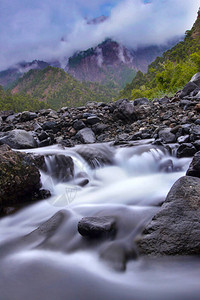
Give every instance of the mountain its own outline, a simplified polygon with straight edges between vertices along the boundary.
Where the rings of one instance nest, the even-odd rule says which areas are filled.
[[[114,89],[110,89],[97,83],[88,82],[84,82],[80,83],[62,69],[49,66],[42,70],[31,70],[27,73],[21,78],[17,81],[12,89],[12,94],[18,93],[22,93],[30,96],[36,99],[41,100],[48,104],[52,108],[57,109],[63,106],[79,106],[83,105],[87,102],[93,101],[102,102],[100,101],[106,102],[111,101],[117,97],[118,91]]]
[[[71,74],[77,79],[83,81],[92,81],[100,83],[111,87],[114,86],[118,88],[123,88],[127,82],[131,82],[132,78],[135,77],[137,70],[146,71],[148,66],[157,56],[162,54],[165,50],[169,48],[176,43],[173,41],[163,46],[152,46],[136,49],[138,50],[131,50],[108,38],[107,40],[97,46],[97,47],[88,49],[88,50],[76,53],[70,58],[66,67],[66,71]]]
[[[125,88],[119,93],[119,98],[124,97],[131,99],[135,99],[141,97],[147,97],[152,99],[156,97],[160,97],[163,95],[173,93],[181,89],[191,78],[194,74],[200,71],[200,11],[198,12],[197,18],[191,30],[186,31],[184,40],[180,42],[173,47],[169,50],[163,53],[162,57],[158,57],[149,65],[147,73],[138,72],[136,76],[129,85],[128,83]]]
[[[1,84],[4,88],[8,88],[12,87],[13,82],[14,82],[18,79],[23,76],[23,74],[27,72],[32,69],[41,69],[41,70],[47,67],[49,64],[43,61],[35,60],[34,61],[26,63],[27,62],[22,62],[6,70],[0,72],[0,86]]]

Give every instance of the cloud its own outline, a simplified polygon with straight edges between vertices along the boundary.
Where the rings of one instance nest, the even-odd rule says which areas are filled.
[[[152,0],[147,5],[141,0],[97,0],[93,1],[89,0],[37,0],[33,1],[25,0],[1,0],[0,5],[0,42],[1,46],[0,59],[0,70],[4,69],[23,60],[30,61],[34,59],[41,59],[45,60],[68,57],[76,51],[83,50],[101,43],[106,38],[111,38],[123,44],[128,47],[134,48],[154,44],[162,44],[172,38],[183,34],[185,30],[190,29],[195,19],[199,6],[196,0]],[[94,24],[88,25],[88,20],[99,16],[103,14],[109,15],[105,22],[98,24]]]

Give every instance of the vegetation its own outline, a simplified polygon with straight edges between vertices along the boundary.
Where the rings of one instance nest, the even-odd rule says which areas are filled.
[[[78,106],[83,105],[87,102],[93,101],[106,102],[110,101],[116,98],[117,94],[117,90],[108,88],[97,83],[87,82],[79,82],[72,77],[73,76],[67,74],[63,69],[51,67],[50,66],[42,70],[31,70],[28,72],[21,78],[17,81],[12,91],[13,94],[17,93],[21,93],[29,95],[34,98],[38,100],[42,101],[52,108],[57,109],[63,106]]]
[[[192,76],[200,70],[200,12],[199,10],[197,19],[193,26],[191,30],[186,31],[185,37],[184,41],[179,43],[171,49],[165,52],[162,57],[157,57],[155,61],[148,66],[148,71],[145,75],[140,71],[137,72],[136,76],[131,83],[126,85],[126,86],[119,94],[119,98],[125,97],[131,100],[141,97],[146,97],[150,99],[161,97],[165,95],[170,95],[183,88],[184,85],[190,80]]]
[[[39,110],[43,108],[45,108],[48,106],[43,102],[39,101],[33,98],[28,95],[22,94],[18,94],[18,93],[13,95],[10,91],[4,91],[1,85],[0,88],[0,111],[8,110],[12,110],[15,112],[20,112],[28,110],[30,111],[34,111]]]

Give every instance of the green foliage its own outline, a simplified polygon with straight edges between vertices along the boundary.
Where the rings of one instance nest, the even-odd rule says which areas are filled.
[[[12,92],[19,92],[25,94],[27,94],[36,99],[41,100],[48,104],[51,108],[56,109],[60,108],[63,106],[79,106],[83,105],[87,102],[93,101],[106,102],[111,101],[116,98],[117,94],[117,90],[108,88],[97,83],[87,82],[79,82],[72,77],[73,76],[67,74],[63,69],[51,67],[50,66],[42,70],[31,70],[18,80],[15,86],[12,90]]]
[[[136,76],[131,83],[126,85],[124,89],[119,93],[119,97],[125,97],[131,100],[141,97],[146,97],[150,99],[172,94],[182,88],[191,78],[196,72],[200,71],[200,16],[198,13],[198,17],[196,21],[191,30],[186,30],[185,40],[179,43],[171,49],[165,52],[162,57],[157,57],[154,62],[149,65],[147,74],[143,74],[139,71]]]
[[[28,95],[22,94],[18,94],[18,93],[13,95],[10,91],[4,91],[2,87],[0,85],[0,111],[8,110],[12,110],[15,112],[20,112],[28,110],[30,111],[34,111],[39,110],[43,108],[45,108],[48,106],[43,102],[39,101],[33,98]]]

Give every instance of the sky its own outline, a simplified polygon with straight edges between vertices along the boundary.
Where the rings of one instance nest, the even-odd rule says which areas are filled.
[[[110,38],[130,48],[135,49],[142,46],[155,45],[160,45],[175,37],[183,35],[186,30],[191,28],[197,16],[197,12],[200,5],[199,0],[93,0],[0,0],[0,70],[3,70],[21,61],[31,61],[35,59],[45,60],[58,59],[62,62],[66,61],[66,57],[73,55],[77,51],[81,51],[97,45],[107,38]],[[107,16],[106,22],[98,24],[88,24],[89,21],[102,15]]]

